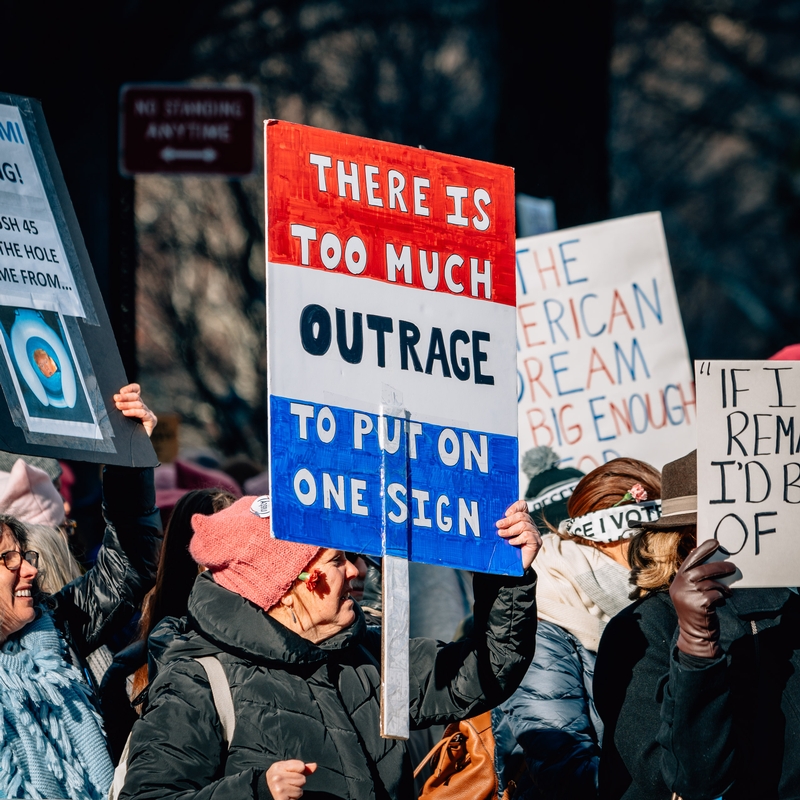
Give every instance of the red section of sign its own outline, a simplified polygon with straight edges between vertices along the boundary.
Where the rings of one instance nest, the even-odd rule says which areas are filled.
[[[142,85],[122,87],[121,99],[120,169],[124,174],[153,173],[197,174],[234,176],[247,175],[253,171],[255,138],[254,133],[256,98],[254,90],[246,87]]]
[[[268,203],[268,261],[302,266],[511,305],[515,305],[515,231],[513,170],[506,167],[284,122],[270,122],[266,128]]]

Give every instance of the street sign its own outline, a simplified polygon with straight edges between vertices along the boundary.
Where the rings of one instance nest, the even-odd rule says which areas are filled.
[[[522,574],[519,551],[498,537],[495,523],[518,497],[517,453],[513,171],[506,167],[283,122],[266,125],[270,463],[274,536],[376,555],[502,574]]]
[[[254,87],[244,86],[143,84],[123,86],[120,95],[120,172],[125,175],[154,173],[243,176],[253,172],[255,145],[254,125],[258,94]]]

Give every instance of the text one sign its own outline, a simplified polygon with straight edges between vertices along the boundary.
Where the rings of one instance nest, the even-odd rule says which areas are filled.
[[[739,587],[794,587],[800,585],[800,538],[797,534],[800,517],[800,425],[796,420],[800,400],[800,362],[776,361],[697,361],[696,369],[698,428],[698,543],[716,537],[743,576],[733,584]]]
[[[121,92],[120,169],[123,174],[160,173],[222,175],[233,176],[250,174],[253,170],[255,141],[254,125],[257,96],[255,90],[249,87],[205,86],[147,84],[124,86]]]
[[[377,555],[389,554],[425,562],[492,572],[520,574],[520,554],[498,537],[494,523],[517,497],[517,478],[513,173],[509,168],[282,122],[266,124],[270,457],[275,534],[280,537]]]
[[[690,366],[660,214],[649,213],[517,240],[517,293],[519,437],[521,455],[533,446],[551,445],[566,463],[586,472],[618,456],[636,457],[658,467],[695,449],[695,399]],[[527,486],[527,476],[520,475],[521,489]]]

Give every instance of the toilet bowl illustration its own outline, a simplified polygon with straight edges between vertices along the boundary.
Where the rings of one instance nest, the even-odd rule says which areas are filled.
[[[18,371],[31,391],[42,405],[57,408],[74,408],[77,398],[76,378],[69,356],[61,339],[45,321],[41,313],[30,309],[17,309],[7,342]]]

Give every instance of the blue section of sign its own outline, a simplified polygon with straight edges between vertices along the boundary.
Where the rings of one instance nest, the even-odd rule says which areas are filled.
[[[387,417],[274,396],[270,396],[272,531],[279,538],[381,556],[386,553],[421,562],[477,571],[516,575],[522,574],[520,552],[498,537],[495,523],[518,497],[518,444],[514,437],[435,425],[411,419]]]

